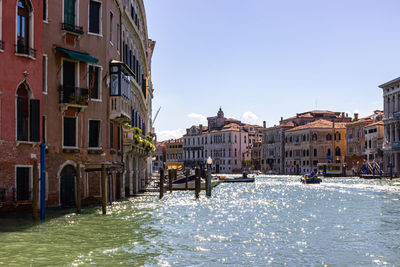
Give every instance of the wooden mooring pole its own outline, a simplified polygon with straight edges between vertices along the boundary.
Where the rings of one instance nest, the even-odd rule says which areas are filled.
[[[188,178],[190,174],[190,169],[186,169],[185,174],[186,178],[185,185],[185,190],[188,190]]]
[[[207,170],[206,185],[206,196],[211,197],[212,186],[211,183],[211,170],[209,169]]]
[[[169,190],[171,194],[172,192],[172,186],[173,170],[171,169],[169,169],[168,172],[169,186]]]
[[[33,219],[37,219],[38,217],[38,212],[39,208],[38,203],[39,183],[38,163],[37,161],[38,160],[34,160],[33,167],[33,185],[32,208],[32,215]]]
[[[81,168],[79,162],[77,165],[77,175],[76,179],[77,197],[77,204],[76,202],[77,213],[81,213]]]
[[[195,195],[196,199],[199,198],[200,190],[201,190],[201,186],[200,175],[201,175],[200,170],[201,169],[197,168],[195,170]]]
[[[101,170],[102,168],[101,175],[101,180],[102,198],[102,214],[106,214],[107,196],[107,182],[106,169],[104,164],[102,164]]]
[[[164,170],[160,168],[159,170],[160,178],[160,185],[159,183],[160,188],[159,195],[159,199],[162,199],[164,194]]]

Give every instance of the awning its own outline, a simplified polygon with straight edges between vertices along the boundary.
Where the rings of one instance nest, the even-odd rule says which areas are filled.
[[[60,47],[56,47],[56,49],[68,55],[70,58],[75,59],[81,61],[92,63],[97,63],[98,61],[99,60],[86,53],[79,52],[62,48]]]

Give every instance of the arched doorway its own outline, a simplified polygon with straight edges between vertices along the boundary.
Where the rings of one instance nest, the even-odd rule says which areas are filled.
[[[75,186],[76,172],[75,168],[71,165],[66,165],[62,170],[60,176],[60,203],[62,207],[75,207],[76,205],[75,198],[76,200],[75,191]]]

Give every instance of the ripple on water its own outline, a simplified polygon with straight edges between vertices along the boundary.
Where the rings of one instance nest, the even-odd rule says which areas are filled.
[[[336,265],[340,266],[381,265],[400,265],[400,231],[400,187],[392,186],[387,182],[347,178],[336,178],[326,179],[319,185],[301,185],[298,177],[275,176],[271,177],[258,177],[255,183],[245,184],[222,184],[214,189],[212,198],[202,197],[195,201],[193,192],[176,192],[167,195],[160,201],[154,197],[132,198],[112,205],[107,216],[102,216],[99,208],[85,208],[82,214],[54,212],[49,214],[51,218],[43,224],[30,224],[17,219],[13,221],[0,219],[0,223],[7,225],[0,234],[0,241],[3,245],[0,251],[0,265],[89,265],[142,265],[146,266],[207,265],[261,266],[266,265]]]

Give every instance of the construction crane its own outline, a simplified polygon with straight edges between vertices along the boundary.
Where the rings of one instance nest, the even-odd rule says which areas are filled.
[[[161,108],[161,106],[160,106],[155,115],[153,121],[152,119],[152,124],[153,126],[158,115]]]

